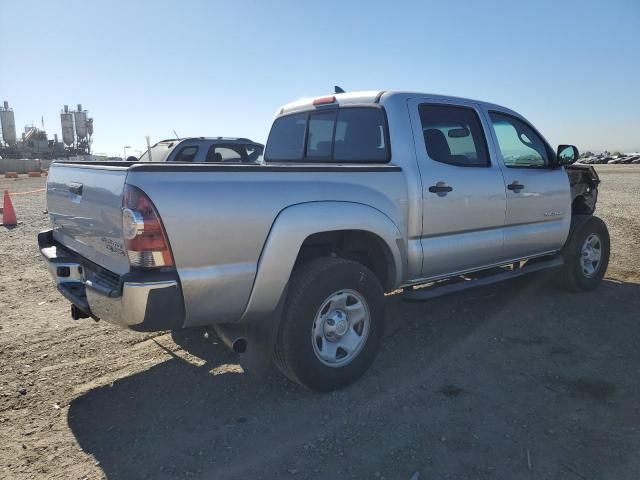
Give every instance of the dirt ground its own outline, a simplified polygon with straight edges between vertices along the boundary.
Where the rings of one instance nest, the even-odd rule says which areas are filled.
[[[549,285],[547,277],[536,276],[417,304],[404,303],[396,296],[388,298],[387,313],[390,332],[372,369],[352,387],[332,394],[314,394],[288,382],[273,369],[263,380],[242,373],[235,356],[202,330],[157,334],[140,334],[90,320],[72,321],[68,303],[56,292],[36,247],[36,233],[48,226],[43,192],[12,196],[21,225],[13,229],[0,228],[0,479],[136,479],[195,478],[206,479],[337,478],[410,479],[416,471],[422,479],[640,479],[640,268],[640,166],[598,167],[603,183],[597,212],[610,227],[613,252],[607,278],[595,293],[568,294]],[[18,193],[41,189],[45,179],[0,180],[0,189]]]

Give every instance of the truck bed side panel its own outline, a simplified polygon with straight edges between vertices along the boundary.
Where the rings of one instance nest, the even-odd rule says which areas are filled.
[[[267,166],[239,171],[201,168],[176,168],[170,170],[148,171],[132,168],[126,182],[141,188],[150,196],[157,208],[167,232],[185,297],[186,326],[204,325],[216,322],[236,321],[244,310],[251,292],[261,252],[272,225],[279,212],[289,206],[301,203],[319,201],[338,201],[359,202],[376,208],[391,219],[406,236],[406,212],[407,192],[405,179],[400,168],[382,167],[367,171],[354,171],[348,168],[331,167],[325,170],[309,168],[290,168],[274,171]]]

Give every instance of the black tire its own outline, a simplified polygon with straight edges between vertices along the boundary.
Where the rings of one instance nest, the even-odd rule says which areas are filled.
[[[559,279],[561,286],[573,292],[594,290],[600,284],[606,272],[610,254],[610,238],[606,224],[600,218],[589,215],[575,215],[572,220],[572,225],[567,242],[561,253],[565,263]],[[601,257],[594,272],[590,276],[585,272],[581,262],[582,248],[586,241],[591,235],[596,235],[600,242]]]
[[[347,386],[362,376],[372,363],[377,353],[384,330],[384,292],[376,276],[366,267],[356,262],[340,258],[319,258],[304,264],[295,269],[290,280],[286,303],[284,308],[274,352],[274,361],[283,374],[291,380],[315,391],[331,391]],[[327,366],[317,357],[312,340],[312,333],[317,315],[321,307],[332,295],[342,290],[352,290],[362,297],[368,307],[369,317],[368,336],[363,340],[364,345],[348,364],[341,366]]]

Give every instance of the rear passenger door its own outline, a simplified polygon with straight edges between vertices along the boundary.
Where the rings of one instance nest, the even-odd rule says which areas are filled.
[[[491,161],[481,113],[474,103],[464,101],[446,102],[424,98],[409,100],[409,106],[422,185],[423,225],[421,241],[423,252],[422,278],[432,278],[475,269],[492,265],[504,260],[503,243],[503,233],[506,205],[505,185],[499,165]]]

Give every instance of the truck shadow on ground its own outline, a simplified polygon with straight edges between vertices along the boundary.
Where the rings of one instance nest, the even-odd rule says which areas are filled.
[[[638,450],[638,439],[630,431],[616,430],[616,436],[608,437],[606,432],[640,421],[637,402],[639,388],[631,373],[637,370],[640,326],[631,321],[639,309],[640,284],[605,281],[596,293],[566,294],[546,285],[546,277],[537,276],[419,303],[404,303],[396,295],[387,299],[388,334],[377,361],[363,379],[343,391],[322,395],[307,391],[282,378],[274,368],[261,380],[237,370],[237,358],[220,343],[204,338],[201,331],[175,333],[172,338],[185,350],[205,362],[200,366],[177,357],[78,397],[70,404],[68,423],[81,448],[95,457],[108,479],[157,478],[269,478],[299,474],[304,477],[364,477],[409,478],[416,469],[428,476],[446,474],[474,478],[496,475],[500,478],[530,478],[524,448],[535,449],[535,469],[559,476],[605,473]]]

